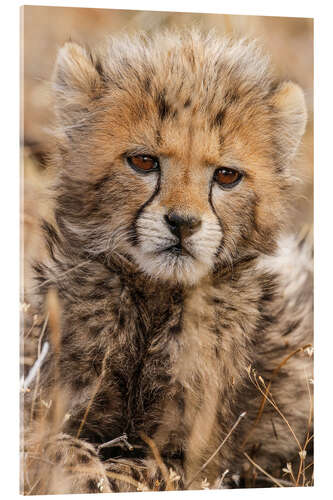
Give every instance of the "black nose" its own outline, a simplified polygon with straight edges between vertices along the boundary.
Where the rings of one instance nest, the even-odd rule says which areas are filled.
[[[167,215],[163,216],[168,226],[170,231],[176,236],[180,238],[185,238],[193,234],[200,228],[201,224],[201,220],[195,217],[185,216],[180,215],[174,212],[172,212]]]

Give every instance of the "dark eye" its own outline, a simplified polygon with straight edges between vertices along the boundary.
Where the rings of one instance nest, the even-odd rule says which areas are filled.
[[[159,163],[157,158],[151,156],[143,155],[138,155],[136,156],[129,156],[127,157],[127,161],[131,167],[138,171],[147,172],[155,171],[159,169]]]
[[[227,188],[231,188],[238,184],[241,179],[244,176],[238,171],[233,169],[222,167],[218,169],[217,169],[214,174],[214,180],[221,186]]]

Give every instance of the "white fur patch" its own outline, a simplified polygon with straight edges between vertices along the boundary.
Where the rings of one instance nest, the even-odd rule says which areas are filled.
[[[151,276],[165,280],[170,280],[189,284],[193,284],[209,272],[214,263],[215,255],[222,236],[221,229],[217,221],[213,219],[209,219],[203,220],[200,229],[183,242],[190,255],[178,255],[166,250],[171,246],[177,244],[178,240],[170,231],[164,221],[164,212],[153,210],[143,212],[137,222],[137,228],[139,239],[139,246],[131,249],[131,253],[142,270]]]
[[[293,235],[283,235],[278,242],[278,248],[274,256],[262,256],[258,264],[259,268],[278,274],[280,277],[284,295],[292,301],[298,296],[299,292],[305,285],[309,275],[313,270],[312,245],[312,236],[310,232],[301,242],[300,238]]]

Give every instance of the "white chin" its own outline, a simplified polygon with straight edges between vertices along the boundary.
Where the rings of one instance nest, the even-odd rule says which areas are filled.
[[[132,253],[141,270],[153,278],[180,284],[193,285],[199,281],[204,276],[208,274],[210,266],[188,255],[176,255],[164,252],[160,254],[144,253],[139,250]]]

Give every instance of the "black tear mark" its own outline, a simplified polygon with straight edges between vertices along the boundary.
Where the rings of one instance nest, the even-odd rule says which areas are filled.
[[[137,230],[137,222],[140,216],[143,211],[153,200],[160,190],[160,184],[161,180],[159,175],[155,189],[152,195],[137,211],[134,218],[130,228],[131,239],[133,246],[137,246],[139,242],[139,240]]]
[[[209,196],[209,203],[214,214],[217,220],[221,230],[221,239],[217,249],[215,253],[215,257],[217,258],[219,254],[220,254],[222,250],[224,245],[223,244],[224,227],[223,226],[222,221],[218,215],[213,204],[212,197],[212,193],[214,181],[212,180],[210,185]]]

